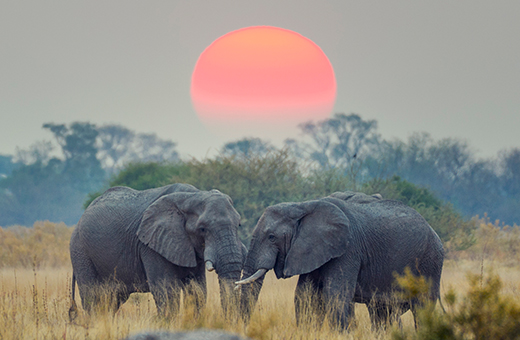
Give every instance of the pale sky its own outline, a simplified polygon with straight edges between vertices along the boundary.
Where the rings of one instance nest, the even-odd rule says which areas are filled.
[[[334,112],[357,113],[365,119],[375,119],[384,138],[405,140],[414,132],[428,132],[436,139],[450,137],[466,140],[480,157],[492,157],[501,149],[520,146],[520,1],[443,0],[431,1],[338,1],[266,0],[253,2],[240,0],[214,1],[132,1],[126,0],[98,1],[3,1],[0,6],[0,154],[14,154],[16,146],[26,148],[35,141],[52,138],[42,127],[43,122],[68,123],[75,121],[87,121],[100,125],[116,122],[138,132],[156,133],[161,137],[175,141],[181,154],[199,158],[212,154],[227,141],[241,137],[237,131],[228,138],[213,135],[198,119],[190,103],[190,77],[198,57],[211,42],[229,32],[246,26],[267,25],[290,29],[314,41],[327,55],[334,69],[337,82],[337,97]],[[284,138],[274,130],[261,132],[258,136],[276,141]]]

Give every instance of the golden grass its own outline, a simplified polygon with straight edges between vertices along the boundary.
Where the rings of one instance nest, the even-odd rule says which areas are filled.
[[[278,281],[270,271],[267,276],[257,305],[247,327],[239,320],[224,317],[221,310],[217,277],[212,273],[208,273],[208,300],[206,306],[197,317],[193,303],[187,302],[176,319],[168,319],[157,316],[154,301],[150,294],[133,294],[114,316],[105,310],[89,316],[83,315],[81,307],[79,316],[73,324],[69,322],[68,311],[70,306],[71,272],[68,245],[72,228],[48,222],[39,222],[32,228],[0,228],[0,340],[10,339],[121,339],[129,334],[144,330],[164,329],[169,330],[186,330],[204,328],[223,329],[257,339],[392,339],[392,328],[385,330],[372,330],[365,305],[356,305],[356,325],[347,333],[338,332],[326,322],[320,323],[310,314],[306,323],[297,328],[294,313],[294,289],[298,278]],[[483,276],[492,273],[498,274],[502,282],[501,293],[520,305],[520,227],[501,227],[499,222],[491,223],[484,218],[478,221],[479,228],[475,232],[475,244],[467,250],[461,251],[451,250],[445,263],[441,283],[441,296],[454,289],[459,304],[471,288],[467,276],[468,272]],[[412,314],[408,312],[401,317],[403,332],[415,332]],[[75,299],[81,305],[78,292]]]
[[[251,318],[250,324],[246,327],[241,320],[230,320],[223,317],[221,311],[217,276],[212,273],[208,273],[208,301],[198,317],[192,304],[186,302],[177,318],[170,320],[157,316],[154,301],[150,294],[133,294],[114,316],[109,312],[101,312],[88,316],[81,312],[73,324],[69,322],[68,315],[70,301],[71,267],[35,270],[25,269],[0,269],[0,339],[121,339],[129,334],[144,330],[164,329],[171,330],[187,330],[199,328],[221,329],[249,336],[255,339],[391,339],[392,330],[372,330],[365,305],[356,305],[356,325],[347,333],[336,331],[326,321],[319,324],[309,315],[309,322],[297,328],[295,319],[293,298],[297,277],[286,280],[277,280],[270,271],[267,275],[259,301]],[[442,294],[452,287],[458,295],[463,296],[469,286],[466,276],[468,272],[481,275],[482,261],[460,261],[446,261],[442,281]],[[484,261],[484,272],[496,272],[503,282],[503,293],[518,299],[520,288],[520,267],[502,266],[498,261]],[[413,331],[413,319],[411,313],[407,311],[401,318],[404,331]]]

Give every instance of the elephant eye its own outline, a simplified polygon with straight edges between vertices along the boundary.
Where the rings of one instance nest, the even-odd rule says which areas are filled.
[[[201,233],[205,233],[206,229],[203,227],[199,229]]]
[[[270,241],[274,241],[276,238],[274,234],[270,234],[268,237],[268,238]]]

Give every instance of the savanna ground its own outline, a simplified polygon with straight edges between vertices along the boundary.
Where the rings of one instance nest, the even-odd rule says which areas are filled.
[[[248,336],[254,339],[383,339],[414,338],[421,334],[414,329],[413,317],[409,311],[403,315],[401,329],[396,325],[382,329],[372,329],[365,305],[356,305],[356,323],[348,333],[336,331],[327,321],[319,322],[309,316],[309,322],[296,327],[293,298],[297,277],[278,281],[271,272],[267,275],[258,304],[247,328],[240,319],[225,318],[221,311],[217,277],[212,273],[208,273],[208,299],[205,307],[198,316],[192,303],[185,303],[178,318],[172,319],[157,316],[153,299],[150,294],[134,294],[115,315],[105,309],[88,316],[82,313],[82,308],[74,323],[69,321],[71,285],[71,268],[66,257],[67,247],[66,241],[71,228],[46,222],[35,226],[33,230],[0,228],[0,339],[121,339],[128,335],[142,330],[165,329],[174,331],[201,328],[222,329]],[[501,228],[482,219],[480,225],[475,232],[475,244],[464,251],[449,251],[442,275],[441,294],[447,313],[443,315],[439,306],[435,307],[436,323],[426,317],[421,328],[434,331],[446,324],[455,325],[454,334],[460,337],[441,336],[429,337],[433,339],[448,338],[452,339],[519,338],[520,334],[519,322],[520,310],[520,241],[518,228]],[[502,337],[492,336],[506,327],[509,333]],[[499,328],[486,332],[486,324],[499,324]],[[76,289],[76,301],[80,300]]]

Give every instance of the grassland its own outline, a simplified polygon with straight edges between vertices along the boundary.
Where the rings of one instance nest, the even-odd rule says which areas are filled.
[[[155,329],[183,330],[203,327],[228,330],[257,339],[390,339],[393,329],[381,330],[372,330],[365,305],[356,305],[356,325],[348,334],[337,332],[326,323],[318,324],[312,320],[307,324],[296,328],[293,304],[293,297],[296,278],[285,280],[276,280],[272,274],[268,274],[257,307],[247,328],[240,320],[227,320],[222,316],[218,295],[218,285],[216,276],[210,272],[208,276],[208,302],[198,318],[189,303],[184,306],[180,315],[175,320],[167,320],[157,316],[153,299],[150,294],[134,294],[131,298],[115,315],[102,311],[89,317],[81,313],[74,323],[69,323],[68,310],[70,306],[71,268],[63,268],[35,269],[12,268],[0,270],[0,339],[120,339],[136,331]],[[461,296],[470,288],[466,275],[470,272],[480,276],[482,261],[448,260],[445,265],[442,280],[443,293],[451,288]],[[485,261],[483,271],[497,273],[503,282],[502,294],[520,299],[520,267],[506,267],[495,261]],[[412,314],[408,312],[402,316],[403,331],[414,331]]]
[[[294,313],[293,295],[297,279],[277,280],[270,271],[267,275],[260,298],[248,327],[239,319],[224,318],[221,311],[217,278],[213,273],[208,273],[208,302],[198,316],[193,304],[185,303],[178,318],[172,319],[157,316],[153,299],[150,294],[133,294],[116,314],[104,311],[88,316],[80,312],[73,324],[69,320],[68,312],[70,305],[72,267],[62,253],[67,253],[67,248],[60,237],[52,238],[44,235],[63,232],[51,225],[42,225],[34,231],[39,237],[33,237],[27,231],[11,230],[9,234],[3,229],[2,247],[11,244],[11,257],[4,256],[5,263],[0,264],[0,340],[15,339],[120,339],[130,334],[143,330],[163,329],[172,330],[187,330],[199,328],[223,329],[258,339],[397,339],[399,334],[408,340],[416,336],[412,315],[409,311],[401,317],[402,329],[395,325],[386,329],[372,329],[365,305],[356,305],[356,323],[348,333],[337,331],[326,322],[320,323],[309,316],[309,322],[297,328]],[[475,286],[468,278],[468,273],[474,274],[477,279],[477,288],[486,284],[486,278],[495,275],[501,280],[500,300],[515,304],[506,308],[514,318],[520,311],[520,268],[519,228],[503,228],[483,220],[475,235],[475,245],[463,251],[450,251],[443,270],[441,290],[448,312],[446,320],[456,322],[455,311],[464,309],[464,304],[473,299],[470,295]],[[40,244],[45,241],[50,250],[34,246],[32,242]],[[12,256],[16,250],[24,261],[18,261]],[[456,297],[456,302],[449,304],[450,294]],[[477,313],[486,306],[479,306],[476,299]],[[480,297],[490,292],[477,291]],[[512,329],[519,326],[517,320]],[[467,336],[463,338],[472,339],[477,337]],[[494,320],[487,319],[488,324]],[[520,338],[520,330],[516,338]]]

